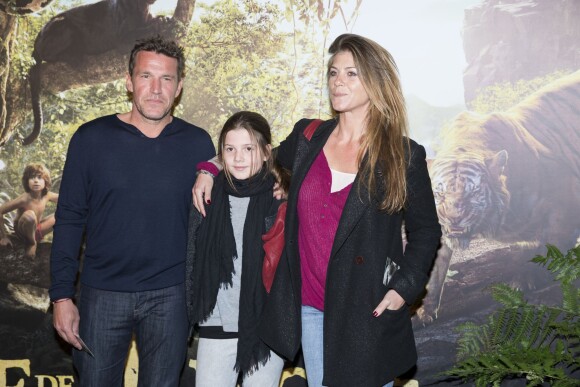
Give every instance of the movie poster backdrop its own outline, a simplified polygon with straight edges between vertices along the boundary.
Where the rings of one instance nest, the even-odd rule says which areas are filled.
[[[413,317],[419,356],[418,365],[396,383],[418,385],[440,381],[438,373],[451,367],[455,360],[458,324],[483,321],[497,306],[486,289],[493,283],[504,282],[523,290],[530,302],[557,303],[560,296],[549,272],[529,261],[550,243],[565,251],[577,244],[580,234],[580,33],[580,2],[561,0],[467,0],[456,3],[442,0],[409,1],[353,0],[338,1],[263,0],[0,0],[0,206],[23,194],[22,175],[27,164],[42,163],[48,168],[52,182],[51,192],[57,193],[69,139],[79,125],[96,117],[131,109],[124,82],[129,51],[137,39],[157,33],[177,40],[186,48],[187,70],[183,92],[174,114],[207,129],[214,139],[226,118],[238,110],[257,110],[271,122],[276,143],[283,139],[300,117],[328,118],[330,113],[324,84],[328,44],[342,32],[354,32],[376,40],[392,53],[398,65],[407,101],[411,137],[426,147],[443,239],[424,297]],[[75,386],[71,349],[55,335],[48,296],[51,232],[44,232],[33,253],[15,230],[15,210],[4,213],[2,225],[11,243],[0,247],[0,386]],[[306,386],[303,364],[300,358],[285,369],[280,386]],[[191,346],[181,385],[194,386],[196,339]],[[132,346],[126,370],[126,386],[136,386],[138,356]],[[55,204],[48,201],[42,217],[45,221],[54,213]]]

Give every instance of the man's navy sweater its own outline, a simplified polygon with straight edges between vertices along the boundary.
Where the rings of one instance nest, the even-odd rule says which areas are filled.
[[[135,127],[122,121],[115,114],[96,119],[81,126],[73,136],[70,142],[57,204],[51,259],[51,287],[49,291],[50,299],[72,298],[75,293],[74,285],[79,266],[79,253],[84,234],[86,238],[81,280],[84,285],[104,290],[130,292],[159,289],[183,283],[184,279],[188,215],[192,199],[191,190],[195,180],[195,167],[198,162],[208,160],[216,154],[209,133],[176,117],[156,138],[148,138]]]

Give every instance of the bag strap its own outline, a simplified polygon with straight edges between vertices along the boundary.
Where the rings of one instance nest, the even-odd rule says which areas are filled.
[[[318,119],[314,119],[308,124],[303,133],[306,138],[310,141],[312,137],[316,130],[323,121],[324,120]]]
[[[274,223],[266,233],[267,234],[262,235],[263,247],[265,253],[262,270],[262,280],[267,293],[271,293],[270,292],[276,272],[284,247],[284,230],[287,202],[285,201],[279,205]]]

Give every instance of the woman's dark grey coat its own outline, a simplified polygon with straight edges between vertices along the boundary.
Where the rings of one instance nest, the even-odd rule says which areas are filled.
[[[408,204],[405,211],[392,215],[379,211],[376,202],[368,200],[368,192],[362,184],[358,190],[358,174],[345,205],[334,240],[327,272],[324,317],[324,386],[370,387],[383,385],[409,369],[415,364],[417,356],[408,305],[413,303],[424,290],[441,235],[423,148],[411,140],[410,164],[408,171]],[[297,202],[299,191],[306,174],[338,122],[333,119],[322,123],[309,142],[302,132],[311,120],[300,120],[289,137],[279,145],[277,158],[283,165],[293,171],[289,193],[285,232],[286,244],[267,303],[260,328],[261,337],[273,350],[290,359],[294,358],[299,349],[301,337],[301,286],[299,253],[297,239],[298,231]],[[389,288],[396,290],[406,300],[406,305],[395,311],[386,310],[380,317],[373,317],[374,308],[380,303]],[[400,266],[386,287],[382,283],[388,256]],[[401,231],[403,218],[407,231],[408,243],[403,254]]]

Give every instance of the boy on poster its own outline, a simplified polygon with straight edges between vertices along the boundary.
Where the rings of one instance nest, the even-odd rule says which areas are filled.
[[[0,206],[0,213],[3,218],[6,213],[16,210],[17,212],[16,217],[13,222],[14,234],[25,243],[25,256],[32,258],[35,257],[38,243],[42,240],[45,235],[52,231],[55,221],[54,213],[42,218],[48,202],[56,203],[58,199],[58,194],[50,191],[51,185],[51,180],[49,171],[43,164],[37,163],[26,165],[22,178],[22,182],[25,192],[20,195],[16,198],[5,203]],[[12,245],[12,241],[7,234],[4,227],[0,227],[0,246],[8,246]]]

